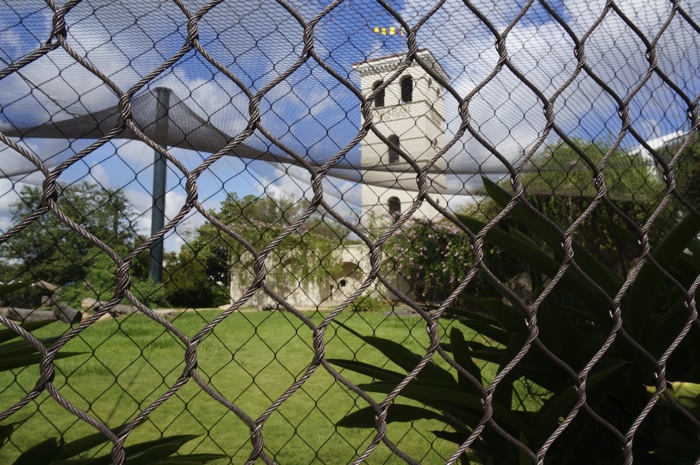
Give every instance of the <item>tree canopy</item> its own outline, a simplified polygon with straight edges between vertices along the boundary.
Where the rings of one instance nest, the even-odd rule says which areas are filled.
[[[90,265],[98,250],[92,243],[74,231],[51,211],[47,211],[44,215],[34,221],[24,230],[0,246],[0,258],[13,265],[8,273],[17,275],[3,277],[14,279],[22,277],[45,280],[61,285],[83,279],[88,274]],[[92,184],[80,183],[61,187],[57,199],[60,210],[70,219],[116,250],[123,252],[133,244],[137,236],[132,223],[134,214],[123,192],[104,188]],[[10,206],[13,223],[18,224],[38,207],[42,196],[42,190],[37,187],[26,185],[21,188],[19,199]]]
[[[604,202],[588,213],[574,232],[575,238],[606,264],[621,272],[630,265],[631,261],[640,251],[620,243],[620,228],[630,230],[630,221],[640,229],[658,205],[666,187],[651,158],[638,153],[629,152],[616,148],[606,141],[574,139],[572,145],[559,141],[547,147],[532,160],[536,169],[521,176],[527,202],[560,228],[565,231],[586,212],[597,193],[594,167],[598,167],[607,155],[602,173],[608,198],[616,207]],[[488,200],[478,209],[490,218],[498,209],[492,200]],[[520,227],[508,218],[503,224],[516,228]]]
[[[685,147],[676,160],[674,170],[676,185],[675,195],[676,199],[674,203],[677,208],[683,208],[679,205],[681,197],[689,204],[697,207],[700,203],[700,135],[696,132],[692,137],[689,144]],[[681,139],[666,146],[660,152],[661,157],[666,163],[670,163],[672,160],[680,151],[685,138]]]
[[[67,224],[51,211],[47,211],[22,231],[0,246],[0,258],[3,263],[0,279],[4,282],[15,280],[35,281],[44,280],[63,287],[61,295],[72,304],[76,304],[84,297],[110,299],[116,286],[114,275],[117,267],[113,260],[90,241],[71,229]],[[135,213],[123,192],[88,183],[79,183],[70,185],[61,185],[57,197],[58,207],[65,216],[88,231],[109,246],[120,256],[126,256],[141,240],[135,229]],[[157,289],[148,283],[148,255],[144,253],[133,262],[129,272],[132,279],[132,288],[146,304],[159,300]],[[25,184],[20,191],[19,199],[10,206],[13,221],[16,225],[41,205],[42,189]],[[16,304],[33,305],[37,296],[25,296]]]
[[[547,147],[532,160],[535,169],[522,177],[529,195],[555,195],[561,197],[594,197],[596,192],[594,167],[598,166],[607,154],[607,158],[603,173],[603,177],[608,195],[615,200],[644,202],[657,198],[663,186],[655,170],[652,160],[637,153],[629,153],[606,142],[590,141],[575,138],[570,145],[561,140]]]

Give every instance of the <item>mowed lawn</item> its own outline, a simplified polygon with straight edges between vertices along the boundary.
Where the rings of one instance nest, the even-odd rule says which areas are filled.
[[[68,401],[113,427],[132,419],[172,385],[184,368],[184,348],[176,338],[157,323],[139,313],[127,317],[96,322],[63,349],[86,354],[57,361],[58,370],[53,384]],[[210,385],[254,419],[258,418],[285,390],[304,374],[313,357],[312,331],[292,314],[284,312],[243,312],[230,315],[198,346],[198,372]],[[363,400],[332,377],[323,367],[319,367],[300,389],[270,415],[263,429],[266,452],[279,464],[348,464],[364,450],[375,434],[374,430],[335,427],[335,423],[349,413],[365,405]],[[175,434],[198,434],[199,438],[187,444],[181,451],[224,453],[229,459],[219,463],[244,463],[252,449],[248,426],[233,412],[221,405],[191,380],[160,407],[131,435],[140,440]],[[3,423],[7,424],[23,420],[11,438],[11,443],[0,450],[0,463],[10,463],[19,451],[64,430],[67,441],[96,431],[70,414],[45,393]],[[428,342],[424,320],[414,317],[385,316],[384,312],[342,313],[335,318],[363,334],[389,338],[416,352],[424,352]],[[413,424],[390,424],[388,437],[404,451],[422,463],[444,463],[454,450],[454,446],[433,436],[429,431],[444,428],[439,422],[420,421]],[[325,334],[326,358],[355,358],[364,362],[395,369],[381,354],[333,323]],[[0,374],[0,408],[6,409],[32,388],[38,377],[38,367]],[[220,312],[214,311],[191,311],[178,314],[171,322],[190,338]],[[405,463],[381,444],[366,463]],[[43,335],[65,331],[68,326],[56,323],[37,333]],[[328,314],[316,312],[307,315],[316,325]],[[348,372],[343,373],[354,382],[367,382],[367,378]],[[443,324],[443,335],[448,325],[458,324],[447,319]],[[473,333],[463,327],[466,337],[474,337]]]

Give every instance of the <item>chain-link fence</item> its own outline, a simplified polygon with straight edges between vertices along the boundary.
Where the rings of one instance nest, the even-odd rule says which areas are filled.
[[[0,323],[0,463],[266,463],[657,464],[700,463],[700,335],[696,299],[700,277],[700,151],[698,101],[700,86],[700,4],[692,1],[333,1],[77,0],[69,1],[0,1]]]

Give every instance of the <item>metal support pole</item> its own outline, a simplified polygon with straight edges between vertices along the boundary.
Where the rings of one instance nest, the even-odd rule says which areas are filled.
[[[155,234],[163,228],[165,224],[165,196],[167,173],[167,169],[166,158],[161,155],[158,151],[154,151],[154,166],[152,207],[151,224],[151,235]],[[157,97],[156,120],[156,132],[160,134],[165,134],[168,128],[168,114],[170,91],[168,88],[155,88]],[[152,245],[151,250],[150,273],[151,280],[156,283],[162,282],[163,262],[163,239],[161,238]]]

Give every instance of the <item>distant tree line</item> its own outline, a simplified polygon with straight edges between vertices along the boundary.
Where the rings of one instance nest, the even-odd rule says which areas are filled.
[[[612,268],[622,271],[640,251],[620,246],[620,227],[630,230],[628,221],[641,227],[658,205],[667,188],[658,171],[646,159],[599,142],[574,140],[574,147],[560,142],[548,147],[532,161],[537,169],[524,174],[525,198],[530,205],[563,230],[568,229],[587,209],[596,193],[593,171],[588,164],[597,165],[608,154],[604,178],[608,194],[616,208],[602,202],[575,230],[576,239]],[[131,290],[148,306],[213,307],[229,303],[231,272],[251,281],[254,274],[254,256],[239,240],[208,222],[187,234],[179,251],[165,253],[164,283],[151,283],[148,274],[150,258],[148,251],[138,256],[130,265]],[[0,245],[0,283],[42,280],[61,286],[61,296],[75,306],[86,296],[100,300],[110,300],[116,286],[114,261],[88,240],[73,231],[50,211],[34,221],[22,232]],[[395,272],[412,285],[416,295],[426,301],[438,301],[445,298],[463,277],[471,262],[468,240],[452,223],[411,220],[384,245],[383,272]],[[60,187],[57,197],[59,209],[71,220],[80,225],[123,257],[145,240],[136,231],[136,213],[123,192],[92,184],[78,183]],[[348,243],[349,230],[318,211],[278,246],[270,260],[269,280],[318,280],[341,271],[333,253],[341,242]],[[305,199],[295,200],[279,195],[241,196],[230,192],[212,215],[259,252],[299,218],[309,205]],[[683,203],[697,206],[700,199],[700,140],[695,136],[674,167],[677,188],[656,228],[668,227],[685,208]],[[39,205],[43,193],[39,187],[23,186],[18,199],[11,206],[12,221],[15,225],[29,216]],[[507,274],[518,268],[496,250],[487,248],[485,259],[493,268]],[[482,204],[466,207],[464,213],[484,219],[492,218],[500,209],[488,199]],[[29,303],[38,304],[39,295],[27,288],[9,299],[24,307]],[[659,152],[668,161],[680,147],[680,142],[670,144]],[[489,288],[477,279],[474,292],[487,293]],[[504,219],[500,227],[521,227]]]
[[[620,236],[632,234],[633,224],[640,229],[663,199],[667,187],[658,168],[650,158],[613,148],[609,143],[575,139],[572,146],[561,141],[547,147],[532,160],[534,168],[521,176],[525,190],[523,200],[564,232],[586,213],[585,217],[574,230],[575,239],[611,269],[624,274],[639,256],[642,250]],[[438,302],[447,298],[460,281],[464,280],[472,264],[470,241],[451,221],[443,220],[410,219],[384,246],[386,260],[383,266],[407,280],[417,298],[427,302]],[[674,170],[677,186],[673,196],[655,225],[656,233],[671,227],[685,211],[679,198],[698,206],[700,179],[700,139],[696,136],[691,144],[687,147]],[[529,271],[526,266],[486,242],[483,250],[485,263],[494,274],[507,281]],[[490,197],[477,204],[463,207],[459,213],[485,221],[495,217],[502,209]],[[604,201],[591,212],[586,212],[597,193],[593,166],[598,166],[607,154],[607,162],[603,171],[603,178],[610,203]],[[459,299],[469,301],[471,296],[499,295],[482,274],[478,273]],[[507,216],[497,226],[506,230],[523,228],[522,224]],[[677,152],[680,142],[663,148],[659,153],[667,161]],[[500,184],[510,190],[509,179]],[[529,238],[532,232],[521,230]]]
[[[34,221],[25,229],[0,246],[0,281],[6,283],[16,281],[34,282],[42,280],[61,286],[60,296],[72,305],[78,305],[83,297],[90,297],[99,300],[109,300],[116,288],[115,274],[117,266],[113,260],[89,240],[74,231],[52,212],[48,211]],[[62,214],[102,241],[122,257],[126,255],[144,240],[136,233],[135,222],[136,215],[123,192],[88,183],[79,183],[70,185],[61,185],[57,194],[57,202]],[[165,304],[162,289],[148,280],[149,256],[145,252],[133,261],[130,268],[132,290],[147,304]],[[42,191],[39,187],[24,185],[19,193],[19,199],[11,205],[12,222],[16,224],[26,218],[40,205]],[[28,287],[5,298],[10,304],[26,307],[39,305],[40,292]]]
[[[0,282],[45,280],[61,287],[60,296],[73,305],[79,305],[82,299],[110,300],[116,288],[116,263],[91,242],[72,230],[50,211],[33,222],[29,227],[0,246]],[[229,285],[233,266],[238,276],[253,275],[254,255],[240,242],[208,221],[187,235],[179,252],[165,252],[163,283],[152,283],[149,278],[150,257],[147,250],[132,261],[129,271],[132,291],[145,305],[206,308],[227,304],[230,299]],[[136,232],[136,214],[123,192],[85,183],[61,186],[57,199],[60,210],[72,221],[80,225],[123,257],[146,239]],[[338,271],[339,264],[333,252],[349,231],[336,222],[316,212],[278,246],[272,261],[277,264],[268,271],[269,280],[317,279]],[[218,209],[209,213],[237,233],[259,252],[301,216],[309,205],[305,199],[296,200],[280,195],[245,196],[229,193]],[[19,199],[11,205],[12,220],[16,225],[34,211],[41,201],[42,191],[39,187],[25,186],[20,191]],[[26,307],[38,305],[41,294],[29,287],[4,299],[10,304]]]

